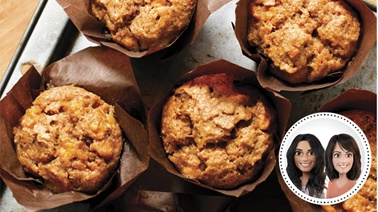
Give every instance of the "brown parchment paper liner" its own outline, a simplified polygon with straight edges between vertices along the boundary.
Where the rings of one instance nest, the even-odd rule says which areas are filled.
[[[337,113],[343,111],[355,109],[360,110],[371,112],[376,114],[377,106],[377,96],[374,92],[357,88],[351,88],[353,89],[349,89],[330,101],[324,104],[319,110],[319,112],[333,112]]]
[[[366,5],[362,0],[344,0],[354,8],[359,15],[361,23],[360,41],[354,56],[344,69],[330,74],[321,80],[316,82],[305,84],[291,85],[276,77],[270,73],[268,62],[258,53],[257,49],[249,46],[247,39],[247,35],[248,17],[247,10],[249,3],[254,0],[240,0],[238,3],[235,11],[236,15],[235,26],[234,28],[236,37],[241,47],[243,54],[257,63],[258,65],[257,71],[260,84],[264,87],[276,91],[308,91],[321,89],[334,86],[345,82],[351,78],[355,74],[375,43],[377,35],[376,28],[376,17],[374,14]]]
[[[367,111],[372,112],[376,114],[377,98],[376,94],[371,91],[354,88],[346,91],[342,93],[338,96],[326,103],[320,108],[318,112],[331,112],[338,113],[342,111],[354,109]],[[282,178],[282,176],[280,173],[278,165],[276,167],[276,172],[278,176],[279,182],[283,190],[287,197],[294,212],[309,211],[309,212],[318,211],[323,211],[321,206],[312,204],[303,200],[294,194],[288,187]]]
[[[141,173],[147,169],[149,161],[148,150],[148,137],[145,127],[146,115],[128,57],[121,53],[105,47],[91,47],[74,54],[52,64],[45,69],[42,77],[33,66],[15,85],[11,90],[0,102],[0,170],[1,177],[12,192],[17,202],[30,210],[38,210],[52,208],[74,202],[87,200],[91,207],[101,205],[122,194],[128,187]],[[78,192],[67,192],[56,194],[36,183],[38,180],[26,176],[17,158],[13,141],[12,129],[39,93],[44,90],[46,84],[56,86],[74,83],[98,95],[110,104],[115,105],[116,117],[125,135],[125,140],[118,169],[102,188],[97,193],[89,194]]]
[[[266,159],[262,173],[256,181],[241,186],[235,189],[227,190],[215,189],[196,181],[188,179],[179,173],[167,158],[160,136],[160,131],[161,111],[164,103],[171,93],[167,93],[165,97],[161,99],[158,103],[151,108],[148,115],[148,125],[150,141],[150,151],[151,157],[159,163],[169,172],[181,178],[198,186],[212,190],[226,195],[238,197],[252,191],[256,186],[264,181],[271,173],[276,163],[276,157],[274,149],[270,152]],[[251,84],[259,88],[261,88],[257,80],[255,72],[248,70],[224,60],[219,60],[198,67],[184,75],[177,81],[176,86],[178,86],[182,83],[201,75],[216,73],[225,73],[234,76],[235,80],[239,80],[243,83]],[[277,115],[277,132],[275,142],[276,148],[279,144],[284,133],[290,112],[291,104],[286,98],[276,93],[262,89],[266,96],[275,108]]]
[[[197,0],[197,5],[196,10],[189,25],[187,27],[181,34],[179,37],[166,47],[152,47],[148,50],[139,52],[130,51],[109,39],[104,36],[103,31],[106,26],[89,13],[90,0],[77,1],[75,0],[57,0],[57,1],[65,11],[78,30],[84,34],[87,39],[100,45],[104,45],[119,51],[133,58],[140,58],[151,54],[160,51],[161,57],[163,59],[168,58],[192,43],[193,43],[200,30],[207,19],[210,15],[212,13],[227,3],[232,0]]]

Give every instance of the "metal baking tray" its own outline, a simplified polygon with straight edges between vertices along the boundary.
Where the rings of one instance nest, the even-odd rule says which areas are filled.
[[[163,95],[181,75],[195,68],[196,66],[220,59],[224,59],[246,68],[256,70],[256,64],[243,55],[232,28],[232,24],[235,19],[235,9],[237,0],[233,0],[209,16],[193,44],[169,60],[156,62],[156,58],[151,57],[142,61],[138,59],[130,59],[144,100],[147,104],[155,101]],[[9,91],[22,75],[24,69],[32,64],[41,73],[43,69],[53,62],[90,46],[96,46],[79,33],[60,6],[55,1],[41,0],[21,42],[0,83],[0,93],[1,99]],[[292,110],[289,121],[288,127],[301,118],[315,112],[324,104],[350,88],[358,88],[376,92],[377,67],[376,43],[355,76],[347,82],[328,89],[304,93],[298,92],[281,92],[282,95],[290,99],[292,104]],[[2,183],[0,190],[0,211],[26,211],[26,209],[17,203],[9,189]],[[74,203],[50,211],[85,211],[89,208],[86,204]],[[258,186],[262,191],[270,182],[266,182]],[[265,196],[259,198],[272,198],[268,191]],[[368,3],[369,7],[375,11],[375,5]],[[174,192],[184,192],[180,189]],[[268,209],[269,205],[266,205],[264,209]]]

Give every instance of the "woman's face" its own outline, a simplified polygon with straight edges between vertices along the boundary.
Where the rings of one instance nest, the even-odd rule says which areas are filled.
[[[339,174],[344,174],[348,173],[351,169],[353,165],[353,159],[354,161],[353,154],[353,153],[340,147],[339,143],[336,143],[334,150],[332,153],[332,160],[335,170],[339,172]]]
[[[307,141],[304,140],[299,142],[296,148],[294,156],[294,161],[298,169],[299,169],[303,172],[309,172],[315,167],[316,163],[316,157],[308,141]]]

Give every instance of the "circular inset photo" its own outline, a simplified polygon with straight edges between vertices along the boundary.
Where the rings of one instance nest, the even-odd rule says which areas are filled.
[[[301,119],[292,126],[287,132],[282,141],[279,152],[279,165],[280,171],[285,182],[292,192],[302,199],[311,203],[319,205],[323,205],[336,204],[344,201],[355,194],[362,186],[366,180],[370,171],[371,161],[371,155],[369,143],[363,131],[351,120],[339,114],[327,112],[322,112],[309,115]]]

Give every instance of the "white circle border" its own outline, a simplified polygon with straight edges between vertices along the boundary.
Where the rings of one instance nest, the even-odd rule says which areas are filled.
[[[368,141],[365,135],[358,125],[346,117],[336,113],[328,112],[320,112],[311,114],[302,118],[293,125],[291,127],[286,133],[281,143],[280,147],[278,161],[279,159],[279,166],[280,172],[284,181],[291,191],[299,197],[304,200],[313,204],[322,205],[330,205],[339,203],[344,201],[356,194],[366,181],[368,177],[371,165],[371,155],[370,146]],[[358,134],[359,140],[362,144],[357,142],[360,149],[361,155],[361,159],[364,163],[362,161],[361,168],[361,173],[359,178],[355,186],[347,192],[340,196],[333,198],[324,198],[326,199],[312,197],[304,193],[297,188],[292,182],[288,176],[286,172],[286,167],[284,167],[284,159],[286,159],[286,151],[290,145],[292,141],[291,135],[295,133],[300,127],[315,119],[331,119],[339,121],[339,122],[347,125],[354,131]]]

